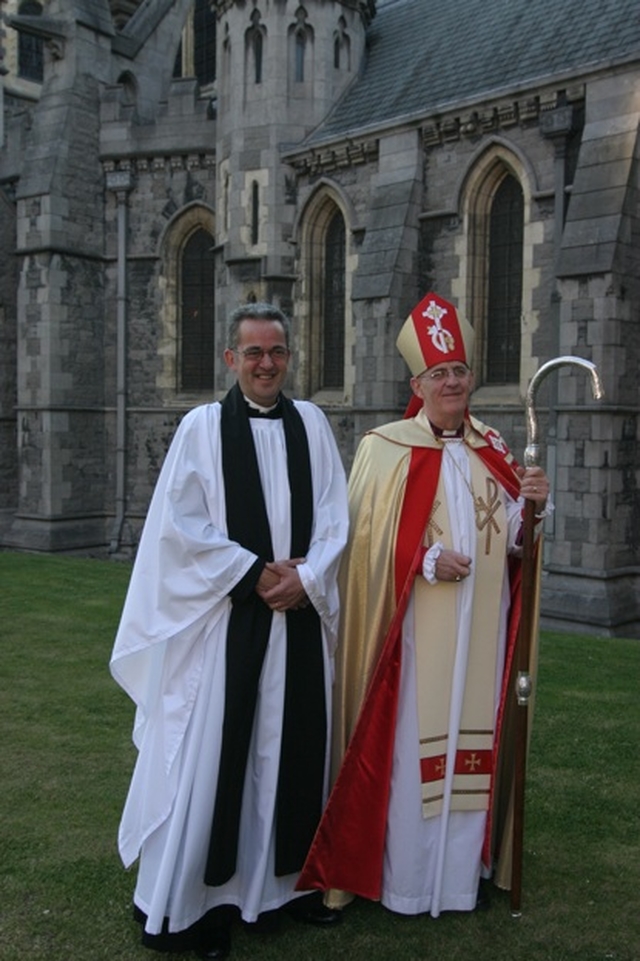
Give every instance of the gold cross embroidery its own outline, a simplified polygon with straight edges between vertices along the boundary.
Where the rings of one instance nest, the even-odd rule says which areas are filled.
[[[465,765],[470,768],[471,773],[475,773],[476,767],[480,766],[481,762],[474,751],[470,757],[465,760]]]
[[[427,526],[427,529],[429,533],[429,543],[433,544],[433,535],[435,535],[435,539],[442,537],[443,531],[435,520],[435,515],[441,504],[440,500],[435,499],[433,505]]]
[[[474,504],[476,516],[476,524],[478,531],[482,532],[486,527],[485,555],[490,554],[491,548],[491,536],[492,528],[498,535],[500,532],[500,528],[494,516],[501,505],[499,497],[499,489],[496,480],[492,477],[486,477],[486,491],[487,495],[486,500],[480,496],[476,496]],[[486,515],[481,518],[481,511]]]

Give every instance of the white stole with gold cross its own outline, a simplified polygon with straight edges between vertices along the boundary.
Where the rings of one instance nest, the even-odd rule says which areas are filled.
[[[431,817],[442,813],[444,797],[451,810],[487,810],[491,780],[496,698],[497,659],[500,652],[500,616],[508,533],[504,491],[479,458],[461,441],[446,441],[438,488],[425,538],[427,548],[437,541],[472,558],[471,575],[460,582],[439,582],[432,586],[422,578],[416,578],[414,606],[423,817]]]

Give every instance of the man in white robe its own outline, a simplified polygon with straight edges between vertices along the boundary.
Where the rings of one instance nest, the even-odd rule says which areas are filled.
[[[331,689],[338,620],[337,568],[347,535],[346,479],[334,439],[324,414],[310,402],[291,402],[281,392],[290,359],[287,317],[272,305],[250,304],[238,309],[231,318],[225,361],[238,380],[223,402],[200,406],[184,416],[171,445],[154,493],[137,555],[110,664],[113,676],[137,704],[133,738],[139,753],[119,830],[119,849],[125,867],[140,859],[134,903],[146,946],[160,950],[193,950],[210,961],[229,953],[231,908],[250,923],[299,897],[294,888],[327,794]],[[328,924],[340,917],[319,904],[298,911],[302,920]]]
[[[334,769],[335,783],[300,880],[300,888],[330,889],[326,904],[343,907],[354,894],[378,900],[391,910],[405,914],[475,909],[480,877],[492,872],[500,837],[491,820],[498,806],[497,775],[504,755],[503,720],[507,680],[519,615],[518,570],[510,583],[509,558],[517,549],[524,497],[534,500],[541,518],[548,494],[548,481],[541,468],[518,469],[500,436],[468,414],[472,385],[473,330],[449,302],[429,293],[410,314],[398,337],[398,346],[411,371],[415,405],[406,419],[371,430],[360,443],[349,481],[350,533],[340,572],[342,612],[334,701]]]

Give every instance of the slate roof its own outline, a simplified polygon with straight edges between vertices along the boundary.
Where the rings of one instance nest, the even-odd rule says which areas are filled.
[[[314,143],[419,114],[428,115],[466,102],[498,96],[555,78],[570,77],[601,66],[640,57],[640,3],[636,0],[378,0],[378,12],[368,30],[367,52],[361,75],[350,87],[323,124],[306,141]]]

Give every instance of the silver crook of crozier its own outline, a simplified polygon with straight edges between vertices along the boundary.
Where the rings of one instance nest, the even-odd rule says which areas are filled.
[[[558,367],[568,365],[577,365],[588,371],[591,377],[592,394],[595,400],[600,400],[604,395],[604,389],[597,368],[592,362],[580,357],[567,355],[559,357],[551,360],[541,366],[531,379],[527,392],[525,402],[527,430],[527,446],[524,453],[524,463],[526,467],[537,466],[539,461],[538,427],[535,409],[535,395],[540,384],[550,371]]]

